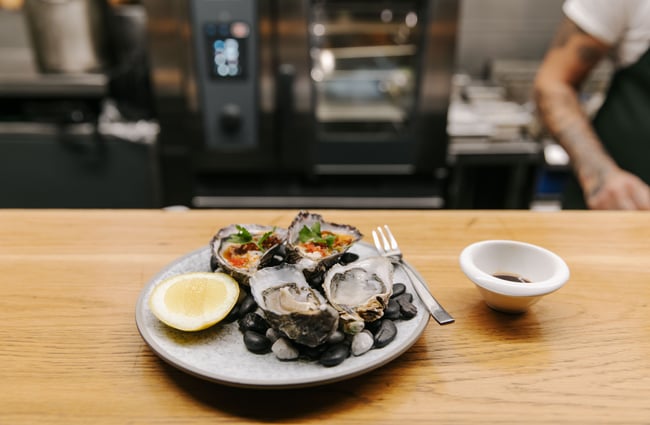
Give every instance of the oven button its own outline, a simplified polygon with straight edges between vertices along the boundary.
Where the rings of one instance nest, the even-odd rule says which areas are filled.
[[[230,103],[224,105],[221,111],[220,120],[220,124],[222,129],[225,133],[232,134],[236,133],[240,130],[242,123],[242,118],[240,108],[239,106],[235,104]]]

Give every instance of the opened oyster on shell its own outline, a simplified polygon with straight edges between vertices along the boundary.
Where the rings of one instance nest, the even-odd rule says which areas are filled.
[[[216,233],[210,242],[211,252],[211,265],[213,270],[221,268],[240,283],[247,286],[251,275],[261,268],[281,262],[282,258],[280,254],[288,231],[282,228],[253,224],[234,224],[223,228]]]
[[[328,222],[324,220],[321,215],[302,211],[297,214],[288,229],[286,247],[286,259],[288,263],[298,264],[310,284],[319,286],[322,281],[323,274],[333,265],[337,263],[341,257],[351,246],[362,238],[362,234],[356,227]]]
[[[359,333],[364,327],[366,322],[372,322],[382,317],[392,294],[394,266],[389,259],[379,256],[368,257],[346,265],[337,264],[331,267],[324,277],[323,288],[326,297],[332,306],[340,312],[340,317],[344,325],[344,330],[349,333]]]
[[[324,343],[328,338],[338,327],[339,314],[327,301],[319,291],[309,286],[300,270],[291,265],[283,264],[279,266],[265,268],[256,272],[249,281],[251,293],[271,327],[281,332],[291,340],[310,347],[315,347]]]

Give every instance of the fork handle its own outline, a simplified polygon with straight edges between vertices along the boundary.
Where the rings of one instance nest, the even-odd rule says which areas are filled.
[[[451,323],[455,320],[438,302],[431,293],[417,273],[406,263],[400,262],[404,269],[416,292],[430,313],[439,324],[443,325]]]

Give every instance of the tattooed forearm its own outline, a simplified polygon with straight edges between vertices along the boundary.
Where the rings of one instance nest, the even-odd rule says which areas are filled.
[[[558,129],[557,139],[565,149],[569,152],[572,159],[572,165],[577,174],[578,178],[582,181],[590,194],[597,192],[601,187],[612,165],[602,148],[600,143],[589,127],[586,127],[583,120],[575,116],[566,120],[563,126]]]
[[[594,65],[599,62],[602,56],[602,52],[595,48],[588,46],[578,46],[578,55],[581,61],[587,65]]]
[[[577,175],[589,193],[595,193],[600,189],[607,174],[611,169],[613,164],[592,128],[588,119],[582,110],[575,92],[571,86],[565,85],[546,90],[536,90],[535,94],[538,107],[543,120],[551,133],[566,150],[572,160],[572,165]]]
[[[579,101],[578,90],[596,64],[608,52],[609,46],[584,32],[569,19],[565,19],[560,26],[552,47],[548,52],[540,68],[535,82],[534,93],[541,119],[549,131],[565,149],[571,158],[572,165],[586,193],[590,193],[600,187],[606,174],[616,165],[603,147]]]

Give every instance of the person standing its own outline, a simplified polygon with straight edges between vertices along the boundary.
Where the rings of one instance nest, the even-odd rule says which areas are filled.
[[[542,121],[552,135],[569,155],[574,173],[567,183],[563,198],[563,209],[650,209],[650,0],[566,0],[562,7],[565,16],[539,69],[534,83],[535,101]],[[579,89],[590,73],[606,55],[612,55],[616,69],[603,104],[592,121],[585,115],[579,100]]]

